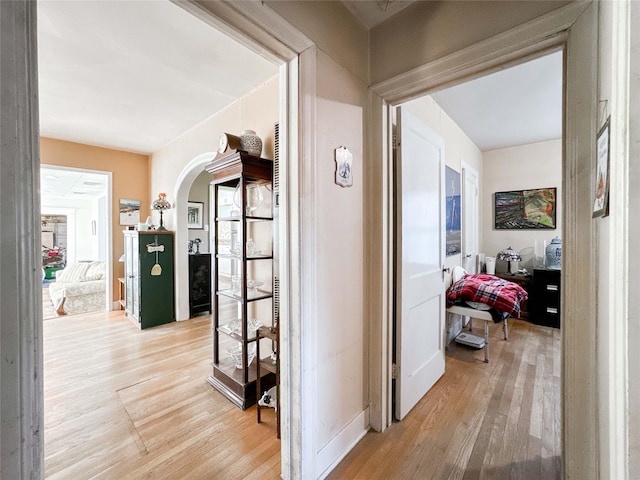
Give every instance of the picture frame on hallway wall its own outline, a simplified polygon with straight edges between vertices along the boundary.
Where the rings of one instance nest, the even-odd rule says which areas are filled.
[[[610,153],[610,118],[609,116],[598,133],[597,138],[595,184],[593,210],[593,218],[609,216],[609,196],[610,180],[609,175]]]
[[[556,187],[547,188],[499,192],[494,193],[494,226],[496,230],[512,230],[535,229],[552,230],[556,229]]]
[[[445,174],[446,212],[446,257],[456,255],[461,253],[461,179],[460,173],[446,165]]]
[[[187,221],[188,229],[203,229],[204,223],[203,219],[204,207],[204,202],[188,202],[187,211]]]

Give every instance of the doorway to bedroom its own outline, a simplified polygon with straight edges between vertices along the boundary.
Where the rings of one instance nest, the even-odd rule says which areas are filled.
[[[534,272],[544,269],[544,245],[561,236],[564,206],[562,202],[563,128],[563,51],[557,50],[509,68],[401,104],[403,119],[410,114],[441,139],[447,172],[444,197],[458,208],[452,213],[442,209],[443,219],[452,215],[463,221],[443,223],[448,237],[440,239],[445,255],[440,263],[433,252],[433,272],[462,265],[470,273],[485,272],[483,257],[496,255],[511,246],[520,256],[519,266],[510,273],[507,261],[498,260],[495,275],[525,285],[529,295],[533,293]],[[456,430],[470,439],[466,454],[451,456],[449,467],[465,472],[480,470],[512,474],[510,469],[527,465],[545,473],[545,478],[560,478],[562,466],[560,389],[561,339],[560,329],[548,327],[523,301],[521,318],[509,320],[510,332],[509,341],[503,341],[501,325],[490,325],[491,360],[488,365],[483,363],[483,351],[454,342],[466,319],[438,318],[437,311],[429,320],[442,330],[427,338],[443,338],[441,349],[435,344],[433,351],[447,361],[441,378],[426,395],[417,394],[415,406],[407,415],[418,422],[449,395],[460,400],[461,406],[467,398],[475,407],[459,409]],[[535,229],[496,227],[495,205],[496,192],[533,190],[554,189],[552,223]],[[463,190],[466,169],[478,178],[477,204],[467,201]],[[537,441],[518,452],[510,451],[503,440],[516,438],[522,431]],[[393,387],[396,417],[401,418],[407,414],[397,384]],[[518,415],[503,415],[492,407],[494,400],[505,405],[518,405]],[[403,361],[411,366],[428,364],[403,357],[394,360],[397,376],[403,380]],[[433,441],[443,424],[424,426],[433,430],[423,438]],[[475,240],[466,236],[469,225],[476,228],[479,248],[472,246]],[[434,476],[438,466],[417,466],[424,475]],[[405,202],[396,172],[397,202]],[[483,322],[474,322],[474,333],[482,338]],[[396,132],[400,151],[408,139]],[[426,161],[428,148],[414,150]],[[498,427],[505,434],[494,438],[490,432]],[[396,352],[406,349],[394,338]],[[397,257],[401,252],[398,238],[394,246]],[[471,219],[469,211],[476,208],[478,217]],[[396,319],[402,306],[398,301],[396,305]],[[404,299],[403,292],[398,288],[399,299]],[[508,452],[503,458],[495,452]],[[446,450],[445,444],[433,448]],[[415,333],[411,338],[426,338]],[[414,251],[424,254],[422,247]],[[420,353],[425,351],[423,339]],[[456,235],[449,235],[455,226]],[[543,300],[536,296],[536,305]],[[504,378],[510,387],[504,388]],[[450,192],[452,178],[455,184]]]

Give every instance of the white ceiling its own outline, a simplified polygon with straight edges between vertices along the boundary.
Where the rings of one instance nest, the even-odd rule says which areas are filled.
[[[342,2],[351,13],[368,29],[370,29],[388,19],[414,2],[416,0],[342,0]]]
[[[169,1],[39,1],[38,6],[38,26],[40,129],[42,136],[148,154],[155,151],[277,74],[277,67]],[[219,132],[212,132],[212,137],[217,138]]]
[[[107,189],[107,175],[59,168],[51,168],[43,166],[40,173],[41,179],[41,183],[40,188],[42,197],[49,199],[58,198],[87,200],[105,196]]]
[[[562,52],[558,51],[549,55],[431,94],[434,99],[478,147],[481,151],[485,151],[561,138],[562,134],[562,69],[563,63]]]
[[[152,153],[276,74],[278,68],[169,1],[118,2],[38,1],[40,114],[41,134],[48,137],[142,153]],[[562,137],[562,53],[557,53],[432,94],[433,98],[483,151]],[[413,2],[409,0],[387,0],[357,1],[345,0],[344,4],[369,28],[395,14]]]

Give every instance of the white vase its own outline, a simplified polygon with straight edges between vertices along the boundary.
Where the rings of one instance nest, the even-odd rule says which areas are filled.
[[[253,156],[260,157],[262,152],[262,141],[255,131],[251,130],[243,130],[240,136],[240,148],[245,151],[249,154]]]
[[[562,242],[559,237],[555,237],[551,242],[546,248],[546,267],[550,269],[561,269],[562,246]]]

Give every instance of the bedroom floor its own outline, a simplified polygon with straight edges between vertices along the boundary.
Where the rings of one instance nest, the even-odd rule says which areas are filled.
[[[490,364],[483,363],[483,352],[452,342],[447,353],[445,374],[402,422],[396,422],[383,433],[368,433],[327,479],[419,479],[442,480],[456,479],[469,480],[484,479],[559,480],[561,476],[561,431],[560,330],[534,325],[522,320],[509,320],[509,341],[502,340],[502,325],[490,325]],[[482,335],[480,322],[476,322],[475,335]]]

